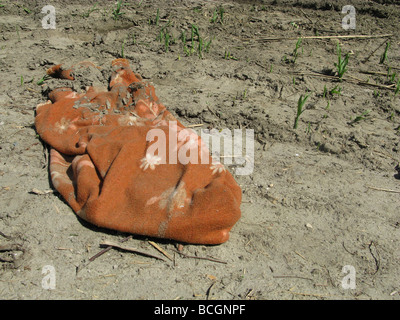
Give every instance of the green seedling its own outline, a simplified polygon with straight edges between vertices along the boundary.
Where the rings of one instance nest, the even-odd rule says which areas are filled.
[[[186,31],[182,30],[180,38],[183,44],[183,49],[185,53],[186,56],[189,56],[190,55],[190,51],[187,46],[187,44]]]
[[[20,32],[19,34],[20,27],[18,26],[16,26],[16,30],[18,39],[18,42],[22,42],[21,41]]]
[[[342,58],[341,49],[339,43],[338,41],[337,45],[337,49],[338,63],[334,63],[335,66],[337,70],[338,76],[341,82],[344,74],[348,69],[346,68],[348,63],[349,57],[349,53],[346,54],[344,58]]]
[[[199,58],[203,58],[203,54],[204,50],[207,54],[208,53],[212,42],[212,39],[206,41],[200,36],[199,27],[193,24],[191,26],[191,42],[189,46],[187,43],[186,31],[182,31],[180,38],[182,41],[183,45],[183,49],[185,53],[186,56],[190,56],[195,52],[199,53],[198,54]],[[196,43],[197,40],[197,45]]]
[[[45,81],[49,79],[51,77],[48,75],[43,76],[38,82],[37,80],[37,85],[42,85]]]
[[[198,42],[198,47],[197,49],[199,57],[202,59],[203,42],[203,39],[199,37]]]
[[[170,37],[171,37],[169,33],[166,31],[164,35],[164,39],[165,39],[164,43],[165,47],[165,51],[168,52],[170,43]]]
[[[380,60],[380,64],[384,64],[388,59],[388,51],[390,47],[391,43],[389,40],[386,44],[386,46],[384,52],[381,57]]]
[[[159,41],[164,43],[165,52],[168,52],[170,45],[171,44],[175,42],[175,40],[171,34],[169,33],[168,28],[170,24],[170,21],[168,21],[168,23],[160,30],[159,35],[157,38]]]
[[[119,0],[117,3],[116,7],[117,8],[113,9],[112,14],[113,18],[115,21],[119,19],[123,14],[126,14],[122,12],[121,13],[122,4],[122,0]]]
[[[309,96],[308,94],[304,96],[302,95],[299,97],[297,105],[297,113],[294,124],[293,128],[296,129],[297,129],[298,125],[298,122],[301,115],[305,110],[304,106]]]
[[[24,84],[24,77],[22,76],[20,76],[20,85],[23,86]]]
[[[396,97],[396,96],[400,91],[400,78],[397,82],[396,88],[394,92],[394,97]]]
[[[324,86],[323,97],[329,100],[329,97],[334,96],[336,94],[340,96],[341,94],[341,87],[338,86],[340,85],[337,85],[329,91],[325,84]]]
[[[325,110],[329,110],[330,108],[330,100],[327,101],[327,107],[326,105]]]
[[[389,65],[387,73],[387,80],[393,83],[396,83],[395,78],[396,80],[397,74],[396,72],[391,73],[392,68]]]
[[[124,58],[125,58],[124,52],[124,48],[126,40],[125,39],[122,43],[121,48],[121,57]]]
[[[224,12],[225,12],[223,7],[221,5],[219,8],[214,10],[212,18],[210,20],[211,23],[215,23],[218,19],[219,18],[221,24],[225,23],[224,22]]]
[[[0,3],[0,8],[4,7],[5,5]]]
[[[242,92],[238,92],[235,97],[234,100],[234,101],[241,100],[245,100],[247,96],[247,89],[246,89]]]
[[[230,52],[230,51],[225,50],[224,59],[227,60],[239,60],[233,56]]]
[[[190,56],[191,52],[192,51],[188,48],[187,44],[186,31],[182,30],[182,32],[180,38],[183,44],[183,49],[186,56]]]
[[[30,14],[31,12],[31,10],[21,5],[17,4],[16,5],[16,6],[23,9],[26,13]]]
[[[195,13],[201,13],[202,9],[201,6],[196,6],[198,7],[194,7],[193,10]]]
[[[302,42],[302,38],[299,38],[296,43],[295,48],[293,51],[293,54],[294,58],[292,62],[295,63],[298,57],[299,53],[298,51],[300,47],[302,48],[302,52],[303,54]]]
[[[336,85],[334,88],[329,91],[329,94],[333,96],[335,94],[339,95],[340,97],[341,93],[341,87],[338,86],[340,85]]]
[[[159,22],[159,9],[158,7],[155,21],[155,25],[158,26]]]
[[[192,47],[194,47],[194,39],[196,35],[198,40],[200,38],[200,34],[199,31],[198,26],[197,26],[193,24],[191,26],[191,33]]]
[[[221,6],[219,9],[219,13],[221,22],[223,25],[224,21],[224,12],[225,12],[223,7]]]
[[[210,46],[212,42],[212,39],[210,39],[210,40],[206,42],[204,48],[205,48],[205,52],[208,53],[209,53]]]
[[[84,18],[88,18],[92,12],[93,13],[95,11],[99,10],[100,9],[96,8],[98,4],[99,3],[95,3],[95,5],[90,9],[86,12],[82,14],[83,19]]]
[[[159,24],[160,17],[159,12],[159,7],[157,10],[156,17],[154,19],[152,18],[149,19],[149,25],[154,25],[158,26]]]
[[[367,116],[368,116],[371,111],[372,110],[368,110],[364,111],[361,115],[359,115],[352,120],[349,124],[353,124],[362,121],[360,120],[365,120]]]
[[[311,132],[311,125],[309,121],[308,124],[307,128],[305,132],[306,134],[310,134]]]
[[[395,71],[391,76],[390,78],[391,82],[395,82],[395,77],[396,79],[397,74]]]
[[[218,12],[216,8],[213,13],[213,15],[211,19],[210,20],[211,23],[215,23],[218,18]]]

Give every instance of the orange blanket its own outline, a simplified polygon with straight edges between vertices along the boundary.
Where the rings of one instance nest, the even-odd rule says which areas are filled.
[[[69,204],[79,217],[98,226],[130,233],[175,240],[188,243],[219,244],[228,240],[230,230],[240,217],[241,189],[223,165],[213,160],[203,142],[194,132],[187,129],[173,117],[159,101],[152,86],[131,70],[128,61],[124,59],[117,59],[112,62],[112,74],[108,88],[88,87],[85,92],[79,93],[68,87],[58,88],[50,92],[48,102],[37,106],[35,122],[37,131],[41,138],[50,145],[50,172],[53,185]],[[74,80],[74,73],[85,68],[97,68],[92,63],[81,63],[69,69],[63,69],[62,64],[50,68],[47,73],[56,78]]]

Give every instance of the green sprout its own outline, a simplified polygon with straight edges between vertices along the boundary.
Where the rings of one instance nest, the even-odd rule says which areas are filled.
[[[353,124],[365,119],[366,119],[366,118],[369,114],[371,111],[372,110],[367,110],[362,113],[363,114],[356,116],[352,121],[351,120],[349,124]]]
[[[294,124],[293,128],[296,129],[297,129],[298,125],[298,121],[301,115],[305,110],[304,106],[309,96],[308,94],[304,96],[302,95],[299,97],[297,105],[297,113]]]
[[[165,31],[164,36],[165,42],[164,40],[165,50],[167,53],[169,48],[170,42],[170,35],[168,31]]]
[[[155,25],[158,26],[159,22],[159,9],[158,7],[155,21]]]
[[[400,78],[397,82],[396,88],[394,92],[394,98],[400,91]]]
[[[219,18],[220,23],[223,24],[224,22],[224,12],[225,12],[223,7],[221,5],[217,10],[217,8],[213,11],[213,15],[211,19],[210,20],[211,23],[215,23],[218,19]]]
[[[205,39],[200,36],[200,34],[199,29],[197,25],[192,24],[191,27],[191,44],[189,45],[188,46],[187,41],[186,32],[182,30],[180,38],[182,41],[183,45],[183,49],[185,53],[186,56],[190,56],[195,52],[197,51],[199,58],[202,59],[203,58],[203,54],[204,50],[207,54],[208,53],[212,42],[212,39],[205,41]],[[197,40],[197,45],[196,43]]]
[[[43,76],[38,82],[37,80],[37,85],[42,85],[45,81],[49,79],[51,77],[48,75]]]
[[[168,22],[165,26],[161,28],[159,34],[157,38],[157,40],[164,43],[165,52],[168,52],[170,45],[171,44],[175,42],[175,40],[168,30],[168,28],[170,25],[170,21],[168,21]]]
[[[92,12],[93,13],[95,11],[99,10],[100,9],[96,8],[98,4],[99,3],[95,3],[95,5],[86,12],[82,14],[83,19],[84,18],[88,18]]]
[[[158,7],[155,19],[151,18],[149,18],[149,25],[154,25],[158,26],[159,24],[160,17],[159,13],[159,9]]]
[[[15,5],[19,8],[22,8],[26,13],[30,14],[32,11],[28,8],[18,4]],[[5,5],[0,5],[0,7],[4,6]]]
[[[215,23],[218,18],[218,12],[216,8],[213,13],[213,15],[211,19],[210,20],[211,23]]]
[[[299,54],[298,50],[299,50],[300,46],[302,48],[302,52],[303,52],[302,43],[302,38],[299,38],[296,43],[295,48],[293,51],[293,57],[294,55],[293,63],[295,63]]]
[[[230,51],[225,50],[224,59],[227,60],[239,60],[233,56],[230,52]]]
[[[349,57],[349,53],[346,54],[344,59],[342,58],[341,49],[338,41],[337,45],[337,49],[338,63],[334,63],[334,64],[337,69],[338,76],[340,81],[341,81],[344,74],[348,69],[346,68],[348,63]]]
[[[117,5],[115,9],[113,9],[112,15],[114,20],[116,21],[117,20],[121,17],[124,13],[121,12],[122,2],[122,0],[119,0],[117,3]]]
[[[388,59],[388,51],[390,47],[391,43],[389,40],[386,44],[386,46],[384,52],[381,57],[380,60],[380,64],[384,64]]]
[[[122,43],[121,48],[121,57],[124,58],[125,58],[124,52],[124,48],[126,40],[125,39]]]
[[[336,85],[333,89],[329,90],[329,91],[328,93],[326,89],[326,85],[324,88],[324,98],[326,95],[327,92],[331,97],[332,96],[335,94],[339,95],[340,97],[341,93],[341,87],[338,86],[340,85]]]
[[[221,6],[220,5],[219,12],[220,18],[222,25],[224,22],[224,12],[225,12],[223,7]]]

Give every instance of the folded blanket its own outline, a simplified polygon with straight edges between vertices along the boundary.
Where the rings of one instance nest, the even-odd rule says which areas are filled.
[[[241,190],[232,176],[221,163],[214,161],[198,135],[183,126],[160,102],[155,93],[154,87],[132,71],[126,59],[117,59],[112,62],[112,73],[108,87],[89,86],[81,93],[72,89],[70,85],[52,90],[49,94],[49,101],[36,107],[35,123],[38,134],[50,147],[50,168],[51,180],[55,188],[69,204],[79,217],[97,226],[134,234],[170,239],[188,243],[217,244],[227,241],[231,229],[240,217]],[[51,77],[63,79],[67,84],[74,83],[75,78],[88,69],[99,70],[94,64],[85,62],[66,69],[61,65],[52,66],[47,72]]]

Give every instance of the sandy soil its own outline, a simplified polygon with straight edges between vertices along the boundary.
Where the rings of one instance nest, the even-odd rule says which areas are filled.
[[[56,10],[56,29],[43,29],[41,21],[45,15],[41,10],[47,1],[4,1],[0,2],[0,212],[0,299],[400,299],[400,210],[399,136],[400,114],[400,94],[394,94],[400,71],[399,6],[395,1],[351,1],[356,10],[356,30],[343,30],[341,9],[348,1],[279,0],[267,1],[124,1],[118,19],[114,21],[112,13],[117,4],[111,1],[50,1]],[[53,189],[49,180],[47,149],[38,138],[34,125],[35,106],[45,101],[49,81],[39,82],[50,65],[88,60],[106,68],[113,59],[123,55],[130,60],[134,70],[153,83],[162,102],[186,125],[203,124],[204,128],[255,129],[255,168],[251,175],[234,175],[243,190],[242,217],[234,228],[229,242],[216,246],[185,245],[182,252],[192,258],[176,254],[178,243],[134,236],[125,244],[149,253],[161,255],[148,241],[154,241],[173,258],[162,261],[125,251],[111,250],[88,264],[89,259],[101,250],[100,245],[104,240],[118,242],[128,235],[96,228],[78,219],[70,208]],[[190,40],[191,24],[196,25],[205,42],[212,40],[207,53],[186,55],[180,36],[185,29]],[[340,83],[335,78],[338,40],[344,54],[350,52],[348,70]],[[376,38],[303,39],[296,58],[294,52],[299,36],[362,35],[377,35]],[[299,96],[310,94],[297,129],[293,129]],[[167,52],[165,42],[158,39],[162,27],[172,36]],[[384,63],[379,63],[388,40],[391,44]],[[355,275],[355,289],[342,286],[353,282],[343,277]],[[214,258],[225,262],[197,259],[192,256]],[[352,266],[349,273],[343,271],[343,266]],[[45,281],[54,275],[55,283]],[[50,273],[41,273],[52,265]]]

